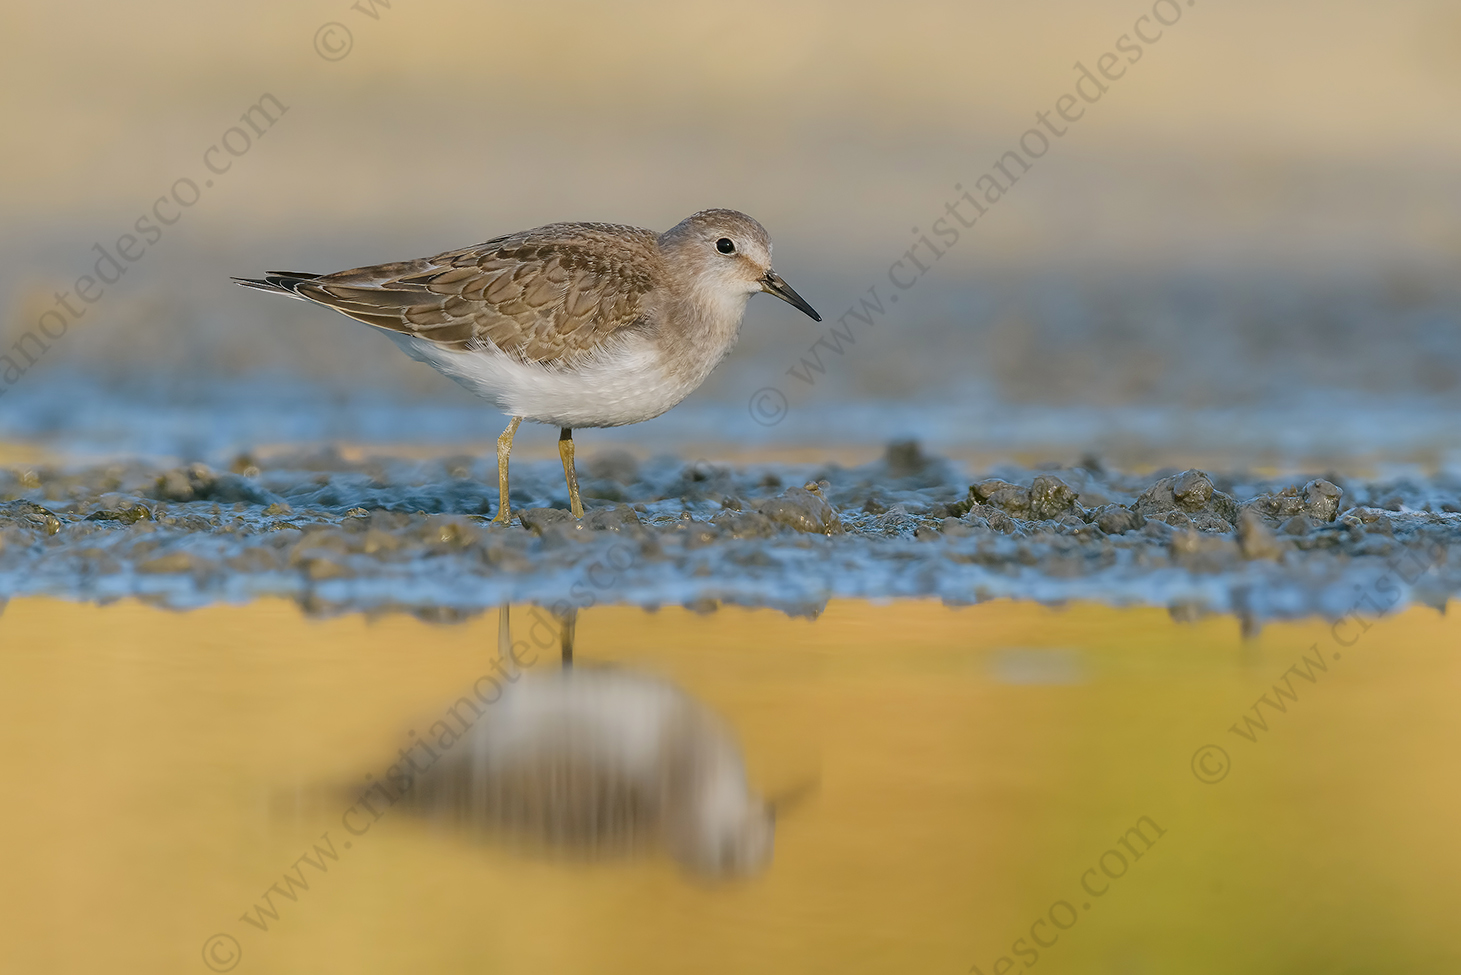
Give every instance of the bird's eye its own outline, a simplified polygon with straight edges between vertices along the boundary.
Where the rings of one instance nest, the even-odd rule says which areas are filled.
[[[718,239],[716,246],[720,253],[725,254],[730,254],[735,252],[735,243],[729,238],[723,238]]]

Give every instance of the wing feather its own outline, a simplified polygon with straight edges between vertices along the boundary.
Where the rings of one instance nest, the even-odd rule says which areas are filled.
[[[559,363],[590,355],[622,330],[646,326],[647,298],[662,279],[662,267],[652,231],[607,224],[557,224],[498,238],[476,246],[421,259],[359,268],[292,283],[294,292],[372,325],[416,336],[457,351],[489,345],[527,361]]]

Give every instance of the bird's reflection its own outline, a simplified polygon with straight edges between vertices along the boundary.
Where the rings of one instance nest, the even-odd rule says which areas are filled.
[[[730,728],[709,708],[666,680],[620,668],[570,665],[572,650],[571,621],[566,620],[563,670],[517,673],[456,743],[400,796],[402,808],[478,838],[504,841],[526,849],[593,859],[644,855],[665,851],[692,874],[716,878],[753,875],[765,869],[773,855],[774,807],[749,786],[740,748]]]

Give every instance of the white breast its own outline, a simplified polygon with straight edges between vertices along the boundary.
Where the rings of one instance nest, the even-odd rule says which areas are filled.
[[[490,347],[471,351],[452,351],[413,336],[392,332],[388,335],[412,358],[425,362],[493,404],[504,414],[563,427],[609,427],[639,422],[659,415],[683,400],[700,383],[677,377],[663,366],[660,349],[642,336],[632,336],[570,367],[526,363]],[[715,361],[719,361],[719,350],[714,350]]]

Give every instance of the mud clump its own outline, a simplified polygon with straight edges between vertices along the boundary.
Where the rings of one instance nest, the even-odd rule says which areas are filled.
[[[820,488],[815,491],[808,488],[790,488],[781,495],[761,502],[756,506],[759,513],[774,523],[787,526],[799,532],[831,535],[840,534],[845,530],[835,509],[821,497]]]
[[[1309,481],[1302,488],[1289,487],[1277,494],[1263,495],[1249,501],[1245,506],[1263,516],[1272,527],[1302,516],[1307,518],[1311,524],[1326,524],[1335,521],[1339,512],[1343,490],[1327,480],[1321,478]],[[1297,535],[1303,532],[1290,532]]]
[[[582,519],[575,519],[569,509],[537,508],[521,510],[517,515],[518,522],[525,528],[540,536],[557,533],[620,531],[641,525],[641,521],[632,507],[621,504],[611,508],[601,508],[586,513]]]
[[[1306,484],[1303,490],[1306,514],[1325,523],[1334,522],[1337,517],[1343,492],[1339,487],[1324,479],[1315,479]]]
[[[159,476],[152,491],[154,500],[182,503],[203,500],[229,504],[236,503],[267,504],[273,499],[271,495],[254,484],[246,477],[236,473],[217,473],[203,463],[167,471]],[[257,467],[246,467],[245,470],[257,471]]]
[[[1394,523],[1386,512],[1375,509],[1357,507],[1347,512],[1342,520],[1342,524],[1351,529],[1355,529],[1387,535],[1393,537],[1395,533]]]
[[[155,521],[155,512],[138,499],[112,494],[106,494],[98,499],[100,507],[86,515],[85,520],[93,522],[114,522],[126,525],[134,524],[140,521]]]
[[[1144,527],[1146,520],[1144,516],[1120,504],[1110,504],[1094,510],[1094,523],[1103,532],[1109,535],[1118,535]]]
[[[615,450],[597,455],[586,465],[584,471],[586,475],[581,490],[583,497],[620,502],[628,499],[628,489],[638,481],[640,474],[640,465],[634,456],[627,451]]]
[[[1262,517],[1250,507],[1245,507],[1239,516],[1237,530],[1239,547],[1244,557],[1250,560],[1267,559],[1276,560],[1282,557],[1285,546],[1274,534]]]
[[[988,518],[990,513],[975,509],[981,507],[996,508],[1007,516],[1023,520],[1045,521],[1058,519],[1066,515],[1083,516],[1076,491],[1058,478],[1047,474],[1036,475],[1031,487],[1027,488],[999,479],[990,479],[971,485],[967,502],[951,507],[951,511],[973,512],[979,516]]]
[[[41,505],[25,500],[19,500],[8,502],[0,502],[0,528],[13,527],[36,531],[48,536],[57,534],[62,526],[62,522],[56,514]]]
[[[990,529],[1006,534],[1013,534],[1021,529],[1019,523],[1011,516],[1002,511],[996,509],[989,514],[986,519]]]
[[[1031,515],[1038,520],[1053,520],[1069,514],[1081,515],[1081,511],[1076,492],[1061,480],[1053,476],[1041,474],[1036,477],[1029,491],[1029,502]]]
[[[633,484],[639,479],[639,462],[630,452],[621,450],[614,450],[601,453],[593,457],[586,466],[587,473],[594,478],[611,481],[627,487]]]
[[[1283,534],[1291,536],[1303,536],[1309,534],[1314,525],[1306,514],[1299,514],[1288,520],[1281,526],[1280,530]]]
[[[711,520],[712,524],[727,531],[733,538],[768,538],[778,533],[777,523],[757,511],[747,511],[728,508],[714,516]]]
[[[915,439],[892,441],[885,450],[884,461],[889,476],[895,478],[905,478],[923,473],[930,463],[929,458],[923,453],[920,443]]]
[[[1133,507],[1136,512],[1147,518],[1157,518],[1177,527],[1186,527],[1183,518],[1164,517],[1177,513],[1185,516],[1185,522],[1198,530],[1213,532],[1227,532],[1232,530],[1238,519],[1239,505],[1233,498],[1217,490],[1208,474],[1196,470],[1190,470],[1162,478],[1141,494]]]
[[[184,469],[176,469],[165,472],[158,479],[154,493],[158,500],[177,502],[189,502],[205,496],[213,481],[212,472],[204,465],[196,464]]]
[[[972,505],[983,505],[997,508],[1008,515],[1024,519],[1029,517],[1030,507],[1029,492],[1027,488],[998,479],[989,479],[969,486],[969,500]]]

